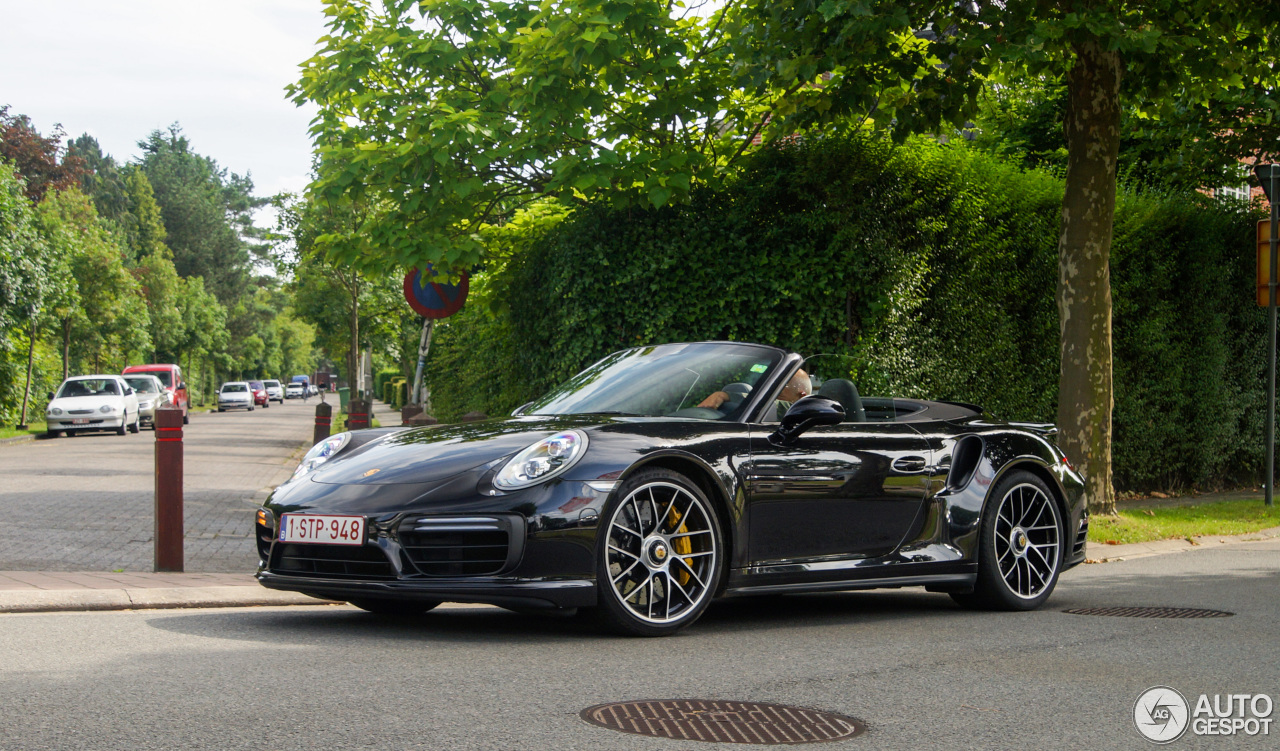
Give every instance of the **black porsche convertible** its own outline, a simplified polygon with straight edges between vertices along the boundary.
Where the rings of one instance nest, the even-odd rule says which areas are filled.
[[[346,601],[372,612],[410,614],[450,601],[558,611],[590,608],[609,628],[629,634],[664,636],[695,622],[713,598],[759,594],[918,586],[948,595],[963,606],[1013,610],[1035,609],[1049,597],[1062,571],[1084,561],[1087,520],[1082,479],[1050,440],[1052,425],[994,421],[977,406],[951,402],[861,396],[842,357],[810,357],[755,343],[706,342],[638,347],[610,355],[508,418],[456,425],[363,430],[336,435],[312,447],[290,481],[276,489],[257,513],[258,581],[268,587]]]

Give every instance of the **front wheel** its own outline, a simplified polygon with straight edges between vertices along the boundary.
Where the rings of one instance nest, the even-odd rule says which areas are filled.
[[[1061,512],[1052,492],[1044,480],[1028,472],[1018,470],[1001,479],[994,489],[982,522],[979,544],[979,566],[974,592],[950,595],[962,606],[999,610],[1033,610],[1048,599],[1057,583],[1064,560],[1062,543],[1064,538]]]
[[[128,431],[128,424],[127,411],[123,415],[120,426],[116,430],[116,434],[120,436],[126,435]]]
[[[715,506],[696,484],[678,473],[657,469],[641,471],[625,482],[606,506],[597,546],[598,618],[611,630],[628,635],[647,636],[668,636],[693,623],[702,615],[716,591],[724,566],[722,537]]]
[[[129,427],[129,432],[136,434],[140,432],[141,427],[140,416],[139,412],[135,417],[134,421]]]
[[[442,602],[437,600],[395,600],[370,598],[349,601],[351,605],[374,614],[392,616],[410,616],[422,614],[437,607]]]

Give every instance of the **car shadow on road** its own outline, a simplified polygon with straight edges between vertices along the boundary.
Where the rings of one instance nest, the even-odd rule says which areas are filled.
[[[380,616],[345,606],[307,606],[290,608],[251,608],[220,611],[208,610],[149,618],[149,624],[156,628],[186,634],[257,641],[323,642],[335,638],[348,639],[405,640],[427,643],[545,642],[626,639],[603,630],[588,610],[572,616],[519,612],[482,606],[441,608],[418,616]],[[961,617],[965,612],[944,595],[908,591],[840,593],[737,598],[714,603],[696,624],[677,636],[717,637],[746,631],[862,625],[893,620]]]

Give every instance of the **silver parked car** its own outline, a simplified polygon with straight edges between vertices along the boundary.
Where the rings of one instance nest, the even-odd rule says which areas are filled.
[[[169,403],[166,389],[161,381],[155,376],[146,374],[127,374],[122,377],[128,385],[133,388],[137,396],[140,421],[141,425],[155,428],[155,410],[164,405]]]
[[[49,394],[50,401],[46,410],[47,431],[50,437],[55,437],[64,431],[69,435],[75,432],[94,430],[113,430],[120,435],[125,435],[126,431],[138,433],[140,424],[138,399],[133,389],[119,375],[88,375],[69,378],[62,383],[56,393]]]
[[[242,382],[227,382],[221,385],[218,395],[218,411],[223,412],[228,409],[243,408],[253,412],[255,407],[253,392],[248,383]]]
[[[268,397],[269,401],[274,400],[283,405],[285,398],[285,393],[284,388],[278,380],[264,380],[263,382],[268,393]]]

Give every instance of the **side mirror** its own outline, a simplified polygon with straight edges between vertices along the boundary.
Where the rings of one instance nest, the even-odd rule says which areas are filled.
[[[48,400],[51,401],[54,399],[54,393],[52,392],[48,392]]]
[[[134,389],[131,387],[126,387],[125,390],[125,394],[126,396],[131,395],[135,393]]]
[[[837,401],[817,396],[809,396],[801,399],[793,404],[782,418],[780,428],[768,437],[775,444],[784,445],[792,442],[807,430],[820,425],[834,425],[843,422],[845,418],[845,408]]]

